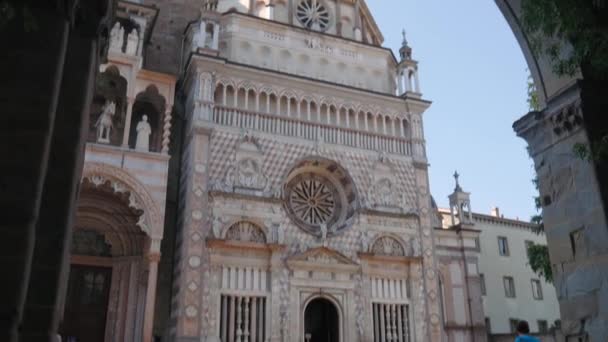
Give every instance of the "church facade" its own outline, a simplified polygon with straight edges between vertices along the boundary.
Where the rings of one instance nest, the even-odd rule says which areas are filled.
[[[161,73],[145,66],[147,44],[157,21],[163,24],[163,10],[146,3],[119,2],[117,20],[112,30],[108,62],[102,65],[93,106],[72,251],[72,270],[65,308],[63,333],[92,341],[153,341],[155,336],[164,341],[301,341],[305,342],[394,341],[485,341],[475,239],[479,232],[465,219],[450,229],[437,230],[437,209],[430,194],[422,115],[431,104],[421,96],[417,65],[405,37],[398,56],[382,46],[382,35],[364,0],[319,0],[255,1],[203,1],[194,21],[183,21],[181,49],[173,52],[177,73]],[[171,183],[175,184],[178,201],[175,211],[166,216],[167,198]],[[468,208],[456,192],[453,200],[457,215],[464,217]],[[161,253],[161,243],[167,234],[172,236],[169,256]],[[167,315],[155,303],[158,298],[169,298]],[[170,267],[159,275],[158,262],[166,259]],[[172,127],[176,113],[184,119],[181,127]],[[179,144],[170,140],[177,135]]]

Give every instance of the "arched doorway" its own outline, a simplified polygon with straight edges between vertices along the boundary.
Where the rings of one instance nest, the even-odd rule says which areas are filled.
[[[305,311],[304,338],[305,342],[339,342],[340,326],[338,310],[332,302],[324,298],[315,298],[306,307]]]
[[[145,327],[149,312],[153,312],[156,277],[156,259],[152,251],[153,240],[143,228],[148,220],[145,212],[147,207],[140,204],[141,200],[127,184],[101,176],[89,176],[82,180],[71,247],[70,273],[60,333],[65,340],[100,342],[125,341],[149,341],[144,336],[149,329]]]

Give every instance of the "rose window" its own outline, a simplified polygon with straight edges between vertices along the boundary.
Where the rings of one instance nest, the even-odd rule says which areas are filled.
[[[294,224],[302,230],[318,237],[325,236],[329,237],[334,236],[352,226],[358,206],[357,197],[352,180],[345,170],[333,161],[318,159],[304,160],[298,163],[287,176],[282,193],[283,207]]]
[[[318,177],[311,178],[302,180],[295,184],[291,190],[289,198],[290,204],[294,214],[301,220],[311,225],[316,225],[327,224],[335,213],[336,205],[334,194],[330,184],[326,181]]]
[[[296,12],[296,16],[300,23],[306,28],[318,31],[324,31],[328,29],[330,20],[329,10],[322,4],[320,0],[302,0],[297,6]]]

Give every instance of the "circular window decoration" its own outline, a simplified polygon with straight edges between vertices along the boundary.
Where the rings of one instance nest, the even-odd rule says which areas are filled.
[[[320,0],[301,0],[297,6],[296,11],[296,16],[298,20],[304,27],[317,31],[324,31],[329,28],[330,18],[329,12],[327,8],[322,4]]]
[[[319,176],[311,176],[299,180],[292,185],[289,197],[289,203],[294,215],[307,224],[315,226],[316,225],[328,224],[335,215],[337,202],[337,195],[335,190],[329,181]]]
[[[332,161],[320,158],[301,160],[288,174],[283,190],[283,207],[294,224],[307,233],[320,237],[326,236],[330,237],[339,234],[352,225],[358,208],[357,195],[351,178],[343,168]]]

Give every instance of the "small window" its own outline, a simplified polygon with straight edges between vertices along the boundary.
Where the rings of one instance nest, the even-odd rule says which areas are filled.
[[[517,332],[517,328],[519,321],[520,320],[512,318],[509,320],[509,324],[511,333],[515,333]]]
[[[532,288],[533,298],[537,300],[542,300],[543,298],[542,289],[540,280],[534,279],[532,279],[531,282]]]
[[[506,237],[498,237],[498,243],[499,251],[499,255],[504,256],[509,256],[509,252],[508,241]]]
[[[548,331],[548,324],[546,320],[538,320],[537,322],[538,326],[538,330],[539,334],[546,334]]]
[[[527,255],[528,253],[528,251],[530,247],[534,245],[534,242],[529,240],[526,240],[525,243],[525,250]]]
[[[484,274],[479,274],[480,280],[480,290],[482,295],[486,295],[486,291],[485,276]]]
[[[503,281],[505,292],[505,296],[508,298],[516,298],[514,281],[513,277],[505,276],[504,278],[503,276]]]
[[[485,317],[485,323],[486,331],[489,333],[491,333],[491,322],[489,317]]]
[[[480,238],[478,237],[476,237],[474,241],[475,241],[475,246],[477,250],[481,251]]]

